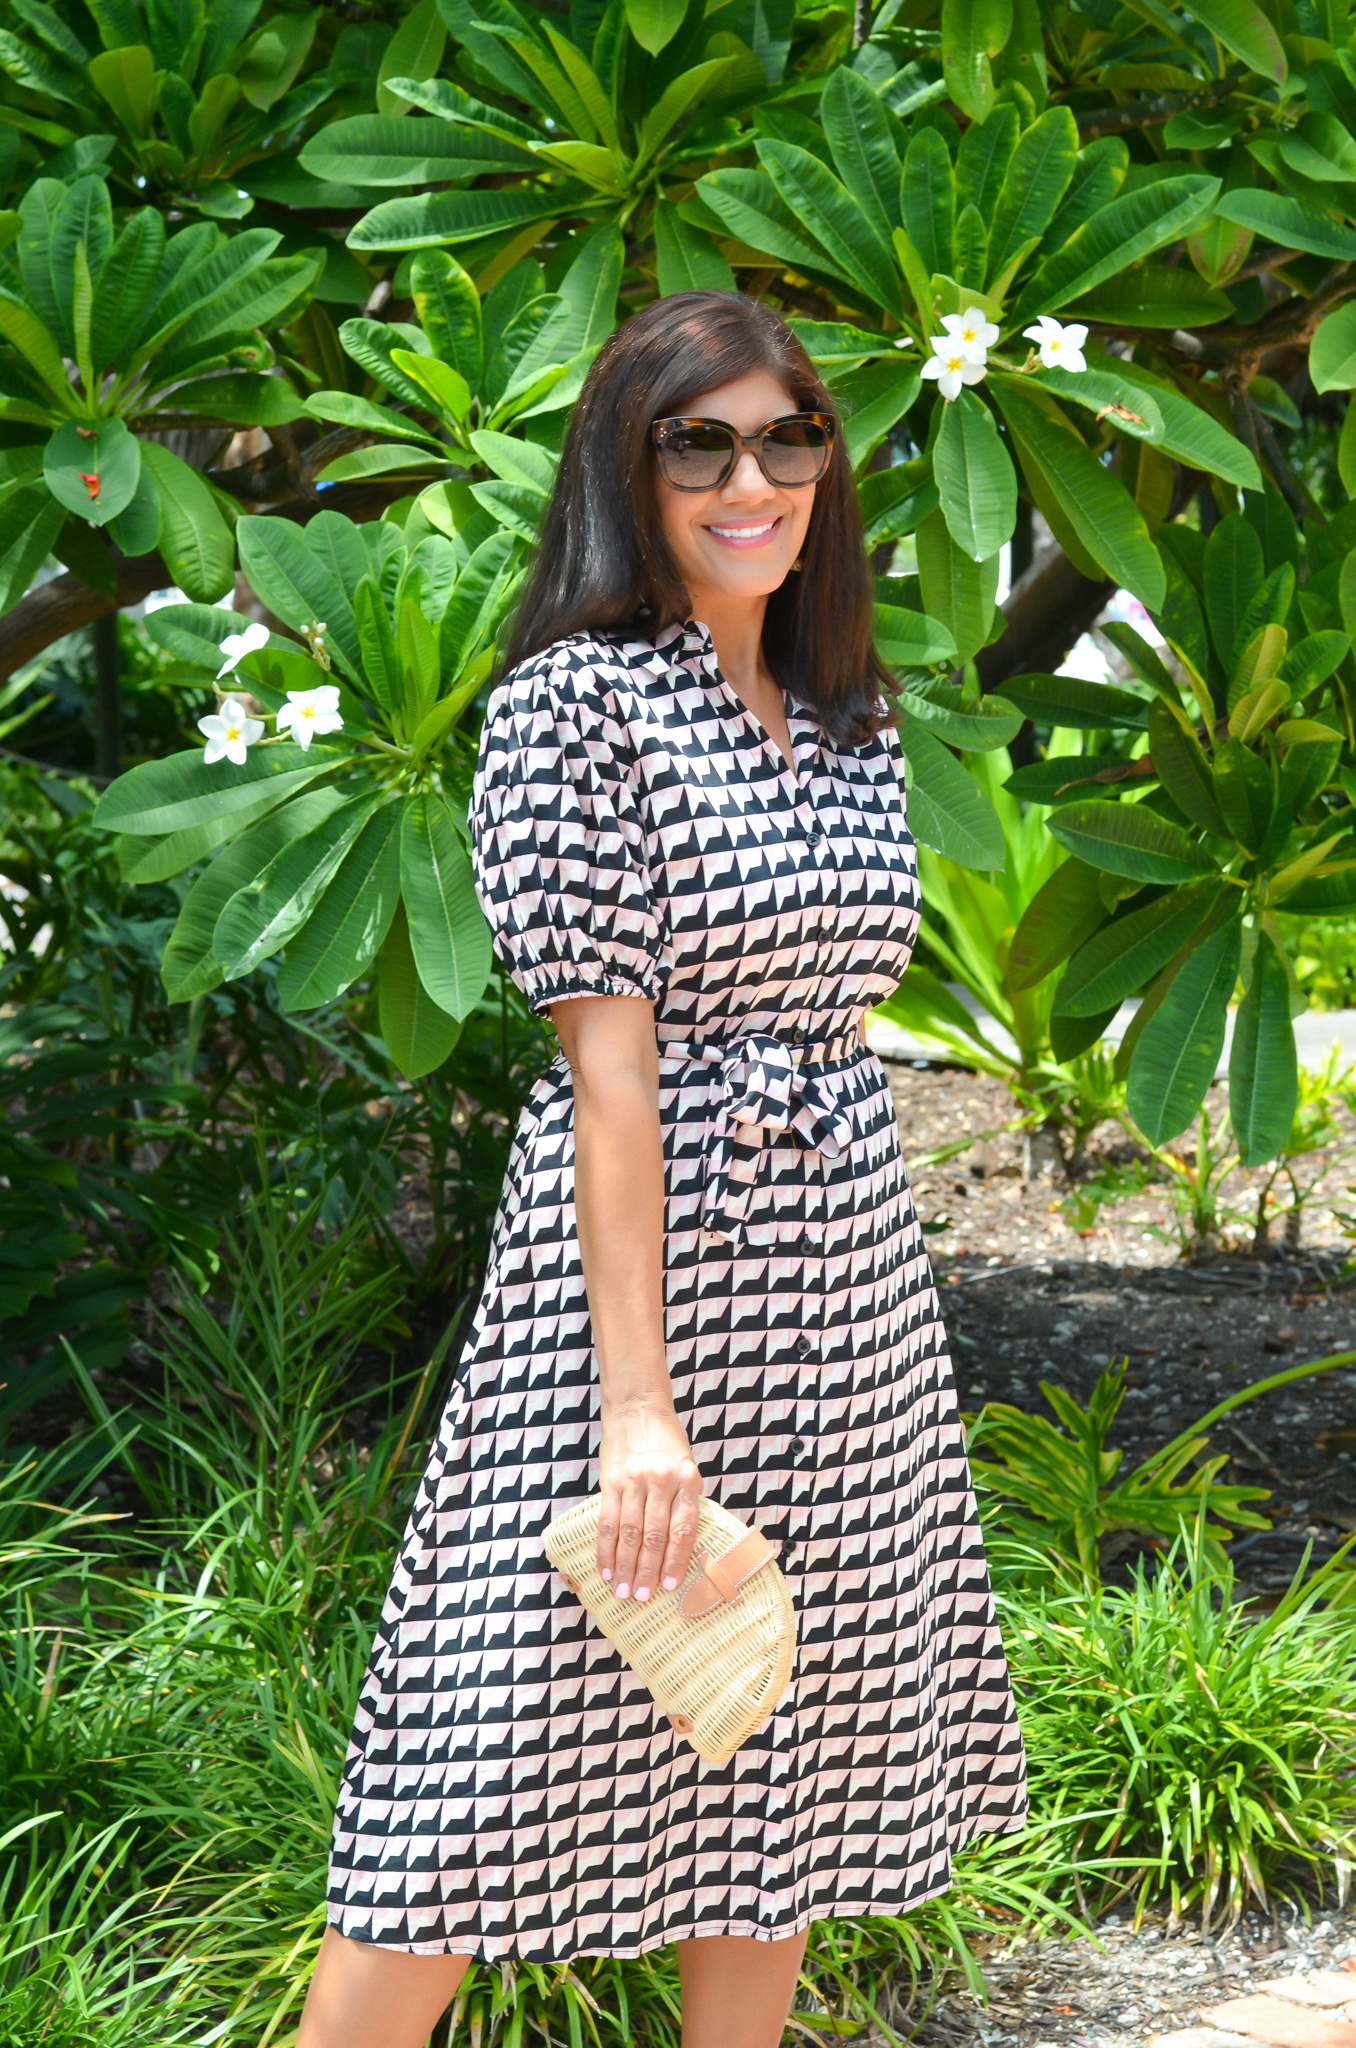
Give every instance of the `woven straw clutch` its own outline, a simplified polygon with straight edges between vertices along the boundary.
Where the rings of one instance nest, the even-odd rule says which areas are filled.
[[[601,1498],[596,1495],[567,1510],[547,1527],[543,1541],[546,1554],[603,1632],[647,1687],[678,1733],[712,1763],[726,1762],[770,1716],[789,1684],[796,1645],[795,1611],[771,1543],[702,1496],[693,1566],[683,1585],[671,1594],[658,1588],[646,1603],[618,1599],[599,1574],[596,1557]]]

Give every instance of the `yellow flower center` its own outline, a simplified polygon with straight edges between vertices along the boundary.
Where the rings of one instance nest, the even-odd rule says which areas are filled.
[[[313,720],[317,714],[312,706],[303,706],[301,712],[303,719]]]
[[[975,340],[975,329],[971,326],[963,329],[962,335],[962,339],[967,342]]]
[[[1046,344],[1050,352],[1057,352],[1060,346],[1059,340],[1051,338]]]
[[[946,366],[949,372],[958,372],[962,369],[963,360],[960,354],[947,359]]]
[[[232,725],[227,727],[227,739],[233,741],[239,738],[241,733],[240,726]]]

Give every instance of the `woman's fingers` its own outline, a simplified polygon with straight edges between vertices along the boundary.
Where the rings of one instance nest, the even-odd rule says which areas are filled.
[[[660,1582],[666,1591],[675,1591],[689,1568],[698,1527],[698,1500],[701,1488],[700,1479],[695,1474],[691,1484],[680,1488],[674,1497],[670,1509],[666,1547],[660,1569]]]
[[[634,1593],[637,1600],[647,1601],[660,1584],[661,1565],[668,1543],[674,1490],[671,1482],[662,1486],[651,1486],[647,1494],[644,1517],[644,1530],[637,1560]]]
[[[616,1552],[620,1521],[621,1496],[619,1487],[610,1485],[604,1480],[601,1487],[601,1502],[597,1550],[597,1559],[600,1575],[605,1583],[615,1583],[615,1570]]]
[[[619,1523],[612,1586],[618,1598],[624,1599],[629,1596],[636,1582],[636,1565],[641,1550],[645,1529],[646,1488],[633,1480],[626,1485],[621,1496]]]

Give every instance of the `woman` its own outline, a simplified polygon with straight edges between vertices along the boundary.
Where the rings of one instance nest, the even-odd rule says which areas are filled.
[[[684,2048],[776,2048],[812,1920],[904,1911],[948,1886],[951,1854],[977,1833],[1021,1824],[1023,1763],[973,1508],[943,1330],[884,1075],[862,1040],[863,1013],[897,986],[917,925],[916,866],[871,638],[870,588],[851,473],[827,393],[791,332],[766,309],[737,294],[689,292],[653,304],[624,323],[599,354],[577,407],[504,677],[488,705],[473,807],[478,887],[501,956],[563,1049],[531,1094],[517,1133],[474,1332],[411,1519],[364,1687],[336,1819],[328,1926],[299,2048],[419,2048],[473,1958],[554,1961],[679,1944]],[[689,1563],[702,1488],[777,1542],[799,1615],[793,1687],[771,1721],[724,1767],[688,1749],[544,1560],[546,1522],[597,1485],[603,1502],[598,1564],[621,1602],[677,1585]]]

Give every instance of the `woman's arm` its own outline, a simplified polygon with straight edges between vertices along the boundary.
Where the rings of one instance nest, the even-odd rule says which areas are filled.
[[[658,1057],[652,1004],[639,997],[583,997],[552,1005],[551,1016],[573,1076],[575,1117],[575,1198],[578,1234],[600,1380],[601,1406],[599,1568],[619,1596],[647,1600],[660,1584],[672,1591],[686,1572],[696,1534],[700,1476],[674,1405],[664,1346],[663,1297],[664,1174],[658,1106]]]

